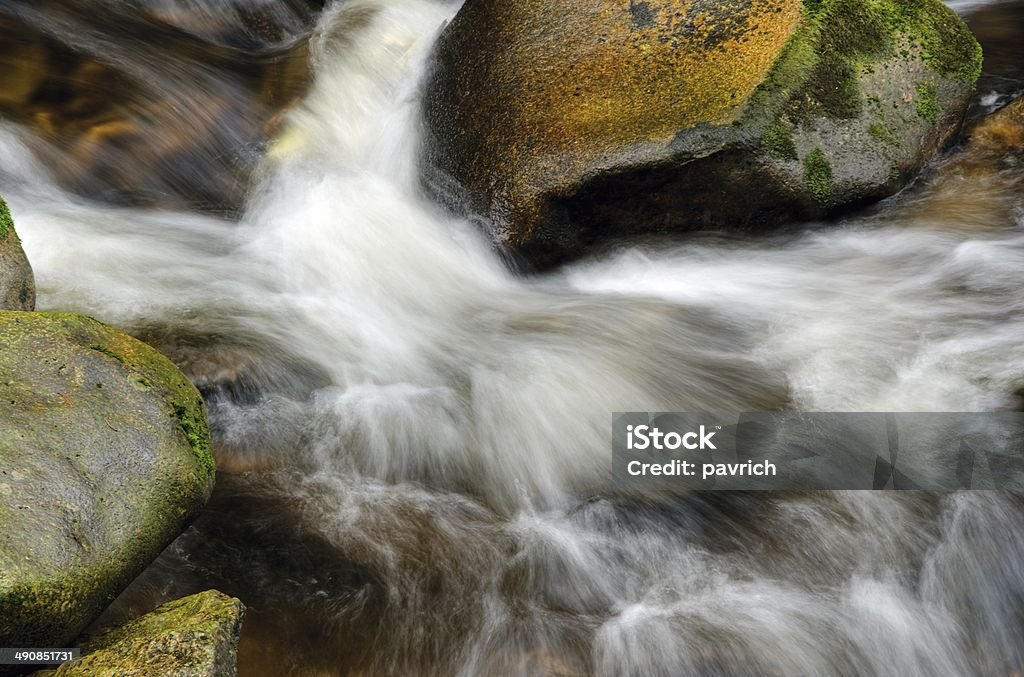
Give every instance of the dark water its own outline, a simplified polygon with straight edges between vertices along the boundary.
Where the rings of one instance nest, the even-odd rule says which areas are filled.
[[[601,489],[609,410],[793,406],[822,410],[968,411],[1019,407],[1024,378],[1022,169],[1013,162],[967,162],[953,150],[907,193],[863,215],[810,232],[750,240],[705,239],[620,252],[540,279],[519,280],[462,224],[430,204],[418,191],[418,80],[435,33],[458,4],[425,0],[351,0],[326,10],[300,2],[0,2],[0,66],[8,75],[0,139],[0,193],[8,196],[38,276],[42,309],[76,309],[125,328],[165,351],[192,377],[207,398],[221,471],[214,497],[200,519],[108,610],[100,625],[147,611],[161,601],[213,587],[241,598],[249,608],[239,655],[242,675],[1011,675],[1024,670],[1024,516],[1020,497],[1001,494],[700,494],[654,501],[610,495]],[[986,68],[971,115],[976,119],[1024,88],[1024,2],[976,3],[967,18],[986,46]]]

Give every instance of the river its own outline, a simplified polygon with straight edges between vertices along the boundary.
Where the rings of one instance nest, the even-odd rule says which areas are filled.
[[[1024,203],[1020,167],[975,176],[937,165],[906,193],[836,224],[794,227],[770,236],[710,236],[639,244],[538,277],[519,277],[473,229],[424,197],[419,176],[420,84],[433,40],[459,3],[430,0],[352,0],[328,7],[311,30],[311,89],[279,123],[275,143],[258,158],[240,210],[170,209],[86,199],[60,185],[24,126],[0,126],[0,191],[9,201],[37,278],[40,308],[84,312],[150,341],[180,364],[206,395],[221,471],[214,497],[204,514],[117,602],[104,621],[145,611],[161,601],[212,587],[240,597],[249,608],[239,651],[242,675],[900,675],[1011,675],[1024,670],[1024,501],[1003,493],[836,492],[813,494],[701,493],[655,500],[621,496],[604,490],[611,410],[747,410],[788,406],[819,411],[981,411],[1021,407],[1024,390]],[[972,115],[978,117],[1024,87],[1011,56],[1021,43],[996,30]],[[203,92],[222,78],[211,66],[208,80],[164,78],[187,110],[202,108]],[[1024,22],[1021,3],[954,2],[982,27],[995,9]],[[233,21],[229,3],[195,0],[219,21]],[[159,61],[133,60],[126,41],[115,63],[159,68]],[[302,38],[301,20],[288,15],[283,43]],[[59,32],[61,25],[43,12],[33,19]],[[194,159],[208,173],[224,158]]]

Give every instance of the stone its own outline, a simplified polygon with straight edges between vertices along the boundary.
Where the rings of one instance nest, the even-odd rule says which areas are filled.
[[[239,600],[214,590],[210,590],[164,604],[152,612],[121,626],[86,639],[82,644],[83,656],[56,669],[38,673],[38,677],[93,677],[99,675],[126,677],[235,677],[237,673],[237,646],[245,609]]]
[[[605,242],[642,233],[675,233],[703,229],[761,230],[795,219],[815,219],[898,192],[958,130],[981,68],[981,48],[959,18],[938,0],[730,0],[654,0],[626,2],[604,0],[468,0],[440,38],[425,88],[426,162],[429,187],[449,206],[480,218],[498,244],[538,267],[551,266]]]
[[[201,396],[170,360],[143,343],[90,318],[71,314],[0,311],[0,612],[0,647],[66,647],[196,517],[212,491],[215,471]]]

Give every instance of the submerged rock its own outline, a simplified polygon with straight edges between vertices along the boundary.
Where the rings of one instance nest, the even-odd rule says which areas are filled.
[[[79,660],[40,674],[64,677],[104,675],[123,677],[167,675],[194,677],[232,677],[237,675],[237,645],[245,608],[238,599],[211,590],[164,604],[152,612],[121,626],[85,640],[82,647],[84,655]]]
[[[1007,161],[1024,154],[1024,97],[1020,97],[982,121],[971,131],[967,152],[979,156]]]
[[[196,390],[171,362],[147,345],[86,317],[68,314],[1,311],[0,316],[0,506],[0,646],[19,647],[67,646],[195,517],[213,489],[214,471],[202,400]]]
[[[9,209],[4,200],[0,197],[0,310],[33,310],[35,305],[35,288],[33,272],[16,233]]]
[[[318,3],[299,0],[253,3],[70,3],[47,0],[35,3],[0,3],[0,118],[25,127],[25,140],[61,186],[89,199],[125,205],[230,212],[240,210],[262,146],[273,137],[280,115],[304,95],[310,76],[306,39],[312,27]]]
[[[981,68],[981,48],[957,16],[937,0],[785,0],[742,0],[726,3],[649,0],[641,2],[522,0],[468,0],[440,39],[426,93],[427,160],[435,170],[430,182],[452,204],[484,216],[498,242],[541,266],[555,263],[607,238],[643,232],[672,232],[710,228],[763,228],[794,218],[818,218],[846,205],[882,198],[899,190],[958,128]]]

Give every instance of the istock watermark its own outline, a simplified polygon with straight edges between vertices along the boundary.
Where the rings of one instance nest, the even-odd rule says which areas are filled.
[[[696,412],[623,412],[612,415],[612,470],[615,483],[620,489],[645,491],[716,490],[934,490],[979,489],[1024,490],[1024,412],[948,413]]]
[[[676,450],[682,447],[689,450],[702,449],[716,449],[712,441],[715,432],[708,432],[703,424],[698,431],[680,433],[673,431],[664,434],[659,428],[646,425],[627,425],[627,449],[644,450],[651,448],[658,450]]]

